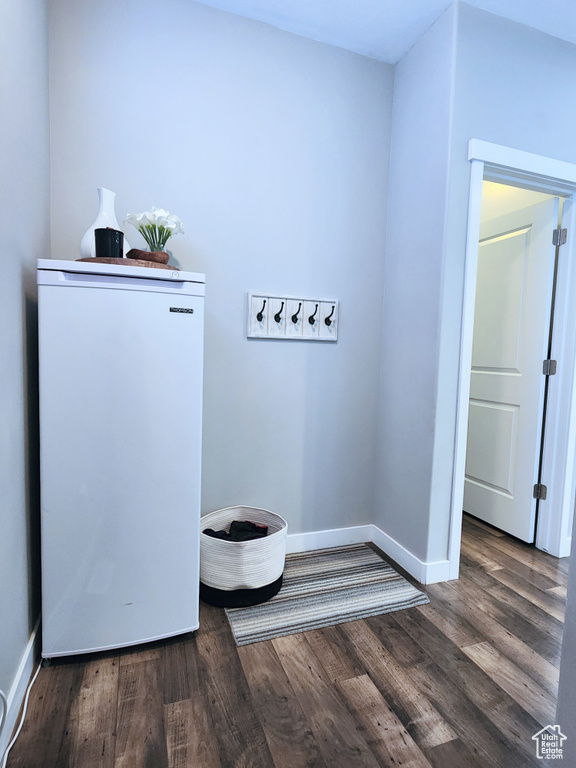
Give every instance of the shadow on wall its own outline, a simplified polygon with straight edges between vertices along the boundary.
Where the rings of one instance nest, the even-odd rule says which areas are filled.
[[[39,412],[38,369],[38,323],[36,277],[35,272],[31,275],[23,274],[24,339],[23,382],[26,441],[25,472],[25,483],[27,519],[26,523],[28,543],[28,577],[30,600],[28,608],[30,629],[34,626],[41,608],[40,547],[40,503]]]

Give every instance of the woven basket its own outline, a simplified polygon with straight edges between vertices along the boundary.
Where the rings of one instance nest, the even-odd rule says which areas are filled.
[[[215,589],[226,591],[259,589],[279,580],[283,573],[286,549],[287,523],[281,516],[264,509],[241,506],[234,506],[212,512],[202,517],[201,522],[202,531],[208,528],[229,530],[232,521],[237,520],[248,521],[268,526],[268,536],[243,542],[235,542],[218,539],[207,535],[201,535],[200,552],[200,580],[202,584]]]

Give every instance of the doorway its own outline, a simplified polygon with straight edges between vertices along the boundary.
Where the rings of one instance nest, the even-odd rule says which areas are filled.
[[[470,179],[460,350],[454,462],[453,467],[448,560],[448,579],[458,579],[468,430],[468,421],[478,249],[481,227],[482,186],[484,181],[492,181],[563,198],[563,225],[569,233],[566,245],[562,246],[558,269],[558,290],[555,301],[555,322],[553,358],[558,361],[557,375],[550,377],[542,472],[548,491],[547,498],[539,504],[537,529],[534,542],[536,547],[557,557],[567,556],[570,552],[576,485],[576,407],[575,384],[576,356],[576,217],[573,199],[576,194],[576,165],[472,138],[469,143]]]
[[[561,227],[562,199],[558,196],[497,182],[483,180],[482,201],[477,265],[463,511],[528,543],[534,543],[539,500],[545,486],[540,483],[543,453],[548,382],[543,373],[543,361],[548,359],[552,338],[556,269],[559,247],[553,244],[553,232]]]

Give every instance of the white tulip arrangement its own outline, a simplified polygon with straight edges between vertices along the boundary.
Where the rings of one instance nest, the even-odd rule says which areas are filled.
[[[170,213],[164,209],[153,207],[151,211],[138,214],[128,214],[124,222],[132,224],[142,235],[151,251],[164,251],[168,239],[173,235],[185,232],[181,220],[176,216]]]

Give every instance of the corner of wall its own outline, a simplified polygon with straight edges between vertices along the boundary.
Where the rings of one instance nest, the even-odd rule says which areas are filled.
[[[436,525],[433,518],[439,482],[436,476],[438,375],[443,288],[442,275],[445,246],[454,86],[455,43],[458,8],[451,5],[395,66],[394,79],[390,180],[385,265],[385,284],[382,331],[382,355],[377,445],[378,464],[373,521],[389,537],[408,551],[420,553],[423,562],[443,562],[447,552],[448,523]]]

